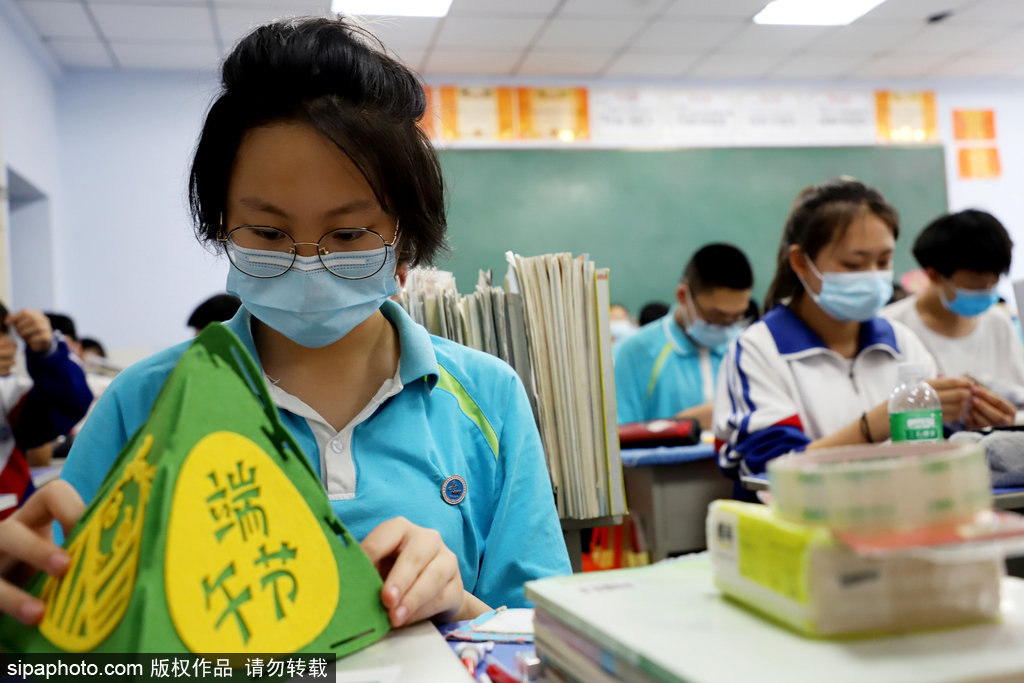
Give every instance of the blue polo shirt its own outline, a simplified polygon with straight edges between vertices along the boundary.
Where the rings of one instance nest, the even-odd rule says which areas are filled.
[[[675,306],[665,317],[647,324],[632,336],[616,344],[614,349],[616,394],[619,424],[670,418],[682,410],[713,401],[719,365],[728,351],[728,343],[708,349],[695,345],[677,323]]]
[[[297,398],[271,386],[280,415],[322,480],[335,513],[357,539],[361,539],[382,522],[400,515],[421,526],[436,529],[458,558],[464,588],[491,606],[525,606],[524,581],[571,572],[538,431],[521,380],[508,365],[493,356],[435,337],[411,320],[398,304],[387,300],[380,310],[398,331],[401,347],[400,369],[349,427],[333,437],[323,437],[324,422]],[[156,396],[189,343],[185,342],[158,353],[124,370],[104,393],[75,441],[61,475],[88,502],[94,497],[113,462],[131,436],[147,420]],[[259,365],[250,325],[251,314],[244,307],[227,323]],[[441,488],[453,474],[465,479],[465,496],[454,505],[446,501]],[[459,493],[449,484],[448,499],[455,499]]]

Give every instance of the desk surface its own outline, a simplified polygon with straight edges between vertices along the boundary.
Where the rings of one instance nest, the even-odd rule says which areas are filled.
[[[700,460],[711,459],[716,456],[713,444],[698,444],[691,446],[662,446],[651,448],[621,449],[621,455],[623,466],[628,467],[637,467],[681,464]]]
[[[427,620],[414,625],[391,631],[385,638],[370,646],[338,661],[337,683],[474,683],[467,671],[434,625]]]
[[[604,649],[635,664],[658,680],[697,683],[732,683],[743,680],[764,683],[867,683],[953,683],[1024,680],[1024,581],[1013,578],[1003,579],[1002,622],[931,632],[852,641],[811,640],[770,622],[724,598],[712,585],[710,562],[706,555],[642,568],[544,580],[526,585],[537,606],[591,638]],[[604,590],[586,590],[584,583],[602,582]]]

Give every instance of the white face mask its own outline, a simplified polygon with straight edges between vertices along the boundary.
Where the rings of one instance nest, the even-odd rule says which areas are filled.
[[[629,320],[612,320],[609,325],[611,337],[613,342],[621,341],[631,336],[635,333],[638,328]]]

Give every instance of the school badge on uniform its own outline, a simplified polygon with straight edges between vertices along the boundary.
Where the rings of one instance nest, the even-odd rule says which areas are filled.
[[[188,652],[205,653],[334,652],[341,657],[381,639],[391,626],[380,600],[381,578],[356,541],[334,515],[322,487],[295,440],[282,425],[257,368],[237,338],[221,324],[208,326],[182,357],[159,394],[148,419],[119,455],[100,489],[65,543],[72,562],[63,579],[37,574],[25,588],[45,602],[47,611],[38,630],[5,616],[0,622],[0,648],[9,652]]]
[[[462,502],[466,496],[467,491],[466,480],[462,477],[457,475],[453,475],[446,478],[441,488],[442,497],[447,504],[456,505]]]

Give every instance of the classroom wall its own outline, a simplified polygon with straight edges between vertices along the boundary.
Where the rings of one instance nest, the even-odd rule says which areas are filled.
[[[130,347],[137,356],[189,338],[184,323],[194,304],[222,288],[228,265],[204,251],[192,237],[184,200],[185,176],[188,158],[214,86],[213,75],[174,73],[75,71],[68,74],[57,87],[64,213],[59,218],[61,247],[66,254],[75,255],[62,265],[64,281],[56,293],[64,308],[75,316],[84,334],[94,335],[112,347]],[[1005,175],[996,181],[962,181],[957,177],[955,151],[946,150],[950,208],[982,207],[1004,219],[1019,244],[1024,244],[1024,207],[1018,191],[1024,177],[1024,92],[1014,80],[965,83],[948,81],[902,84],[908,88],[932,87],[938,91],[939,118],[944,140],[951,139],[951,110],[955,107],[994,107]],[[686,87],[722,87],[729,84],[704,82]],[[1024,275],[1024,257],[1015,265],[1014,273]],[[742,86],[786,87],[775,82]],[[827,88],[827,84],[803,83],[798,85]],[[869,87],[891,87],[899,84],[877,83]],[[459,283],[462,290],[473,286],[473,281]]]
[[[57,119],[56,82],[60,77],[60,71],[52,61],[48,61],[40,45],[26,42],[23,37],[27,34],[18,28],[17,19],[8,0],[0,0],[0,185],[6,184],[6,168],[11,168],[49,198],[51,213],[50,235],[25,236],[28,243],[50,243],[57,224],[54,211],[59,205],[60,185],[59,140]],[[0,238],[0,299],[13,306],[20,306],[18,293],[10,290],[11,274],[7,258],[10,247],[9,234],[6,227]],[[0,202],[0,222],[7,227],[6,202]],[[54,253],[51,267],[59,261],[59,253]],[[49,288],[53,292],[57,286],[54,281]]]
[[[65,284],[62,298],[83,335],[94,336],[109,348],[128,348],[127,357],[143,355],[191,337],[185,321],[198,302],[224,289],[228,263],[211,255],[194,239],[185,196],[189,160],[215,85],[212,75],[192,73],[71,71],[58,90],[58,100],[65,215],[61,240],[69,257],[64,264]]]

